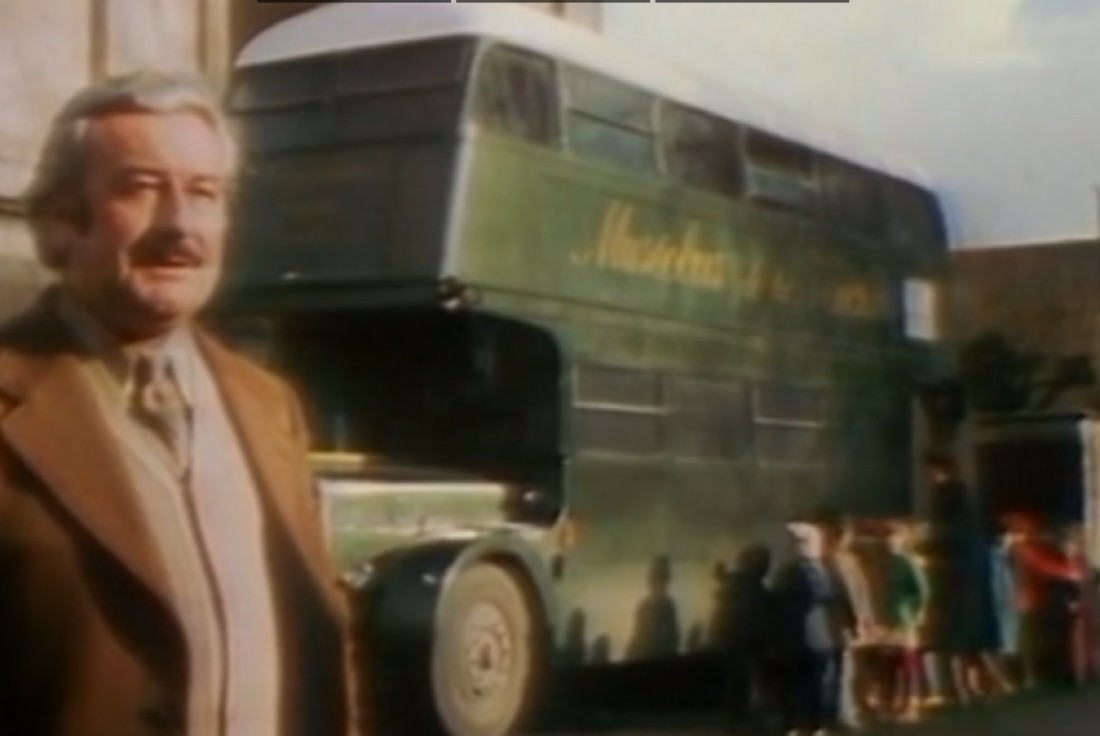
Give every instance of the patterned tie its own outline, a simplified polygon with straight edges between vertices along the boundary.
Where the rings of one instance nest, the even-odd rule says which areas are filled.
[[[163,442],[176,462],[177,469],[181,474],[188,468],[190,455],[188,407],[177,382],[174,378],[171,363],[166,357],[144,352],[136,354],[133,361],[133,383],[132,410],[136,418],[152,431]]]

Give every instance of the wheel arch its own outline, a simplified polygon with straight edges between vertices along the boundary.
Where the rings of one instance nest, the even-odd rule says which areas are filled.
[[[464,570],[474,565],[484,563],[496,565],[507,571],[519,584],[539,621],[544,629],[545,645],[552,650],[560,624],[560,609],[553,591],[553,580],[547,565],[532,547],[518,539],[482,539],[463,548],[449,566],[443,579],[440,592],[440,601],[446,596],[448,588]],[[441,610],[437,600],[436,615]]]
[[[361,583],[355,589],[357,623],[367,645],[363,650],[362,666],[370,673],[371,691],[377,696],[372,706],[374,720],[385,730],[417,728],[424,732],[440,732],[442,713],[433,687],[434,645],[441,629],[447,595],[464,571],[486,564],[500,568],[516,583],[537,628],[533,629],[537,676],[541,681],[531,710],[521,718],[525,720],[541,708],[546,678],[551,676],[556,661],[555,636],[558,619],[550,572],[534,547],[522,541],[502,537],[459,540],[436,540],[380,554],[364,568]]]
[[[373,634],[395,646],[426,647],[438,624],[442,601],[462,570],[479,563],[498,564],[516,578],[545,629],[546,643],[553,650],[561,622],[560,608],[553,590],[553,579],[548,565],[532,545],[516,537],[500,535],[466,540],[436,540],[390,551],[376,557],[367,566],[366,581],[355,587],[354,596],[362,611],[358,618]]]

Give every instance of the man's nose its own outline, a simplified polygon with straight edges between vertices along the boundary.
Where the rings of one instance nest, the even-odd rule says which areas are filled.
[[[160,227],[180,232],[188,232],[193,229],[196,219],[196,208],[184,189],[178,185],[173,184],[165,187],[158,200],[156,215],[157,222]]]

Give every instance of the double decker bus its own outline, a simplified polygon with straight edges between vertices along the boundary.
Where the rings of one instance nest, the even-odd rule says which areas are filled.
[[[914,458],[921,452],[916,391],[949,369],[936,310],[948,252],[936,197],[883,164],[816,142],[814,128],[698,78],[619,49],[600,36],[510,4],[407,4],[343,3],[310,11],[264,31],[241,54],[229,102],[245,133],[247,155],[221,317],[227,330],[295,381],[304,396],[315,434],[317,468],[332,548],[350,580],[369,647],[372,686],[422,694],[432,720],[457,736],[495,736],[517,730],[555,666],[661,661],[704,651],[712,644],[716,571],[749,543],[779,544],[784,520],[826,504],[857,514],[905,513],[911,506]]]

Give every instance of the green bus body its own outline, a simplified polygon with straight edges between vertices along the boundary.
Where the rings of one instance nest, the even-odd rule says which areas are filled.
[[[399,482],[375,492],[338,498],[330,510],[335,548],[347,569],[397,546],[418,545],[464,530],[475,537],[518,533],[551,572],[555,636],[560,651],[583,663],[686,654],[711,644],[717,570],[749,542],[779,540],[782,521],[824,505],[866,515],[902,514],[911,510],[915,391],[947,369],[943,346],[906,335],[906,283],[934,283],[944,276],[946,248],[939,224],[914,236],[879,196],[870,228],[816,200],[804,208],[747,186],[748,163],[736,196],[676,181],[658,155],[653,171],[635,171],[571,151],[568,124],[538,141],[478,123],[475,97],[495,41],[457,37],[423,42],[437,75],[339,96],[340,66],[373,65],[347,52],[242,69],[234,101],[252,145],[238,216],[240,225],[223,312],[236,327],[261,318],[272,359],[304,392],[321,450],[363,453],[419,468],[447,468],[490,483],[403,494]],[[864,173],[864,181],[913,193],[933,224],[939,216],[932,198],[917,187],[807,148],[819,185],[829,164]],[[645,620],[651,599],[671,599],[675,618],[658,626]],[[550,59],[559,77],[555,89],[563,89],[566,63]],[[383,53],[414,53],[412,43]]]

